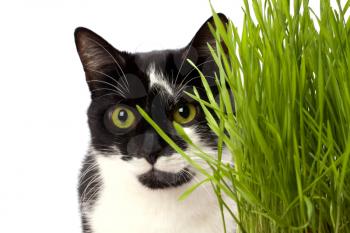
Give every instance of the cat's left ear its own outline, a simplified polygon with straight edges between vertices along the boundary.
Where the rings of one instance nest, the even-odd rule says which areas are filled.
[[[216,29],[214,19],[213,17],[210,17],[200,28],[195,35],[188,46],[184,48],[186,49],[184,50],[190,50],[188,57],[189,59],[198,64],[198,60],[204,60],[210,57],[211,57],[211,53],[208,47],[208,42],[212,48],[216,49],[216,41],[210,29],[209,24],[214,28],[214,31]],[[223,14],[222,13],[218,13],[217,15],[221,21],[225,28],[226,27],[229,21],[227,17]]]

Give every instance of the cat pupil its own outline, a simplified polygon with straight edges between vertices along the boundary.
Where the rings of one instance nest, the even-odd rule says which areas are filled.
[[[178,110],[179,113],[181,117],[186,118],[189,116],[190,111],[188,107],[189,106],[181,106]]]
[[[127,120],[128,116],[128,115],[127,111],[123,110],[120,110],[118,114],[118,118],[121,122],[125,122]]]

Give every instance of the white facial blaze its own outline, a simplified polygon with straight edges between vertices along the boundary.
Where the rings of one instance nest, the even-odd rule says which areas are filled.
[[[152,88],[152,86],[157,85],[163,88],[168,94],[173,95],[174,95],[174,92],[169,82],[165,79],[164,75],[160,72],[155,70],[155,66],[154,65],[150,65],[147,72],[148,75],[150,80],[150,88]]]

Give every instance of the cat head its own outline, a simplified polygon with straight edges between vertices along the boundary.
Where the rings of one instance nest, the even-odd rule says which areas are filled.
[[[85,73],[87,82],[91,95],[91,102],[88,112],[88,119],[91,135],[91,149],[101,155],[122,161],[127,166],[133,166],[134,174],[142,184],[152,189],[174,187],[187,183],[196,175],[194,171],[157,133],[148,122],[144,120],[136,109],[137,105],[144,109],[178,146],[190,155],[194,155],[189,145],[178,135],[173,126],[174,121],[181,124],[194,142],[208,152],[215,152],[216,144],[216,137],[208,127],[203,113],[197,102],[189,97],[185,92],[193,92],[193,87],[197,88],[202,99],[206,99],[206,95],[198,72],[187,62],[188,58],[200,69],[212,86],[213,92],[217,93],[214,83],[214,75],[216,71],[216,66],[208,47],[207,43],[215,48],[216,42],[209,28],[208,24],[214,25],[213,18],[209,18],[201,27],[187,46],[180,49],[154,51],[142,53],[131,53],[119,51],[97,34],[85,28],[77,28],[75,32],[75,40],[77,48]],[[218,14],[223,24],[227,23],[227,18],[222,14]]]

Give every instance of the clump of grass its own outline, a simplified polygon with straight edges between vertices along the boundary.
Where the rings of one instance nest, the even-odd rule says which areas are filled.
[[[207,158],[204,152],[199,155],[212,167],[212,173],[208,173],[194,162],[179,148],[155,125],[158,132],[180,153],[190,162],[207,176],[212,183],[222,208],[230,209],[221,197],[223,193],[236,201],[238,208],[237,215],[232,214],[238,223],[240,232],[255,233],[282,232],[302,232],[309,233],[350,232],[350,39],[350,20],[346,16],[350,1],[342,6],[338,0],[336,10],[332,8],[329,0],[320,0],[320,15],[316,16],[309,7],[307,0],[251,0],[244,0],[244,23],[240,34],[232,22],[226,27],[220,22],[220,18],[214,13],[216,31],[212,30],[217,40],[217,50],[211,48],[213,57],[219,69],[216,79],[220,102],[215,100],[204,76],[202,78],[209,101],[200,100],[197,94],[192,95],[201,105],[210,127],[219,137],[217,159]],[[224,144],[231,152],[235,167],[221,161],[221,155]],[[179,125],[175,125],[178,131],[191,144]],[[234,104],[230,96],[231,92],[234,97]]]

